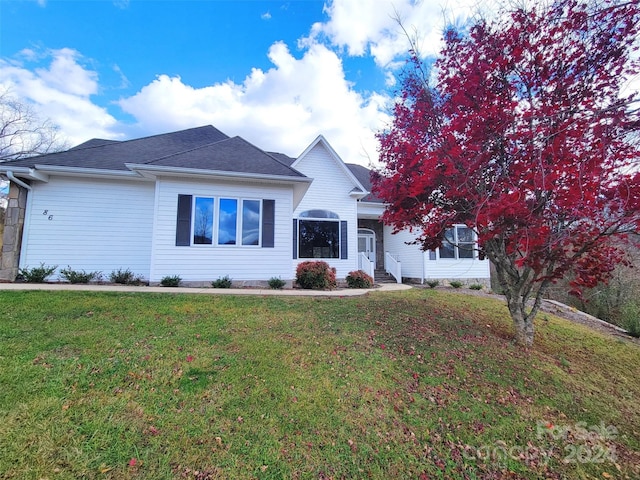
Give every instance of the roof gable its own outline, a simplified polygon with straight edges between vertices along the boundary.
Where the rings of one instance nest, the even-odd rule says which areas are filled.
[[[316,146],[323,146],[335,163],[337,167],[345,177],[347,177],[354,187],[353,194],[364,194],[370,192],[358,179],[339,156],[323,136],[319,135],[291,165],[291,167],[297,169],[299,164],[303,162],[305,158]]]

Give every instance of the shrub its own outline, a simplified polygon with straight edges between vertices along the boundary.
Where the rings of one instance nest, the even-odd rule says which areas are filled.
[[[462,282],[453,280],[455,281],[453,281],[450,282],[450,286],[457,289],[458,288],[460,288],[463,284]]]
[[[93,281],[99,281],[102,276],[101,272],[97,271],[91,272],[87,272],[84,270],[73,270],[69,265],[67,268],[60,271],[61,277],[67,281],[73,284],[86,283]]]
[[[622,310],[622,326],[632,337],[640,338],[640,305],[634,302],[630,302],[625,304]]]
[[[286,284],[286,282],[278,277],[271,277],[273,278],[269,279],[268,284],[271,289],[282,289]]]
[[[211,283],[212,287],[215,288],[231,288],[232,286],[232,281],[227,274],[226,276],[222,277],[219,278]]]
[[[112,271],[109,276],[110,282],[115,283],[129,285],[138,285],[144,282],[143,281],[142,278],[133,274],[131,270],[127,268],[126,270],[120,269]]]
[[[315,289],[322,290],[331,289],[336,287],[335,269],[329,267],[327,263],[323,261],[306,261],[299,264],[296,270],[296,282],[302,289]]]
[[[346,278],[347,286],[350,288],[372,288],[374,283],[374,279],[368,274],[361,270],[349,272]]]
[[[479,284],[471,284],[469,287],[470,289],[475,290],[481,290],[483,289],[483,285]]]
[[[427,280],[426,283],[429,287],[430,288],[432,289],[438,286],[440,282],[437,280]]]
[[[175,287],[179,286],[182,279],[179,275],[175,275],[173,276],[166,276],[161,279],[160,284],[165,287]]]
[[[19,273],[26,282],[33,283],[41,283],[45,282],[46,278],[53,274],[57,268],[57,266],[47,266],[42,262],[39,267],[34,267],[30,269],[27,267],[20,269]]]

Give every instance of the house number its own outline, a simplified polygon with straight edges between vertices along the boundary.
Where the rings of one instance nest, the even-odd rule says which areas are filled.
[[[53,219],[53,215],[49,215],[48,218],[49,222],[50,221]]]
[[[48,215],[48,216],[48,220],[51,221],[53,219],[53,215],[49,215],[48,214],[48,210],[44,210],[42,213],[42,215]]]
[[[44,210],[42,214],[45,215],[49,214],[48,213],[48,210]]]

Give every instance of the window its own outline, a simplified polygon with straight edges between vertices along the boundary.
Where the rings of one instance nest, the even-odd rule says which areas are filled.
[[[194,244],[213,244],[213,215],[214,199],[210,198],[196,197],[195,202],[194,224],[193,241]]]
[[[242,205],[242,245],[259,245],[260,231],[260,201],[256,200],[243,200]]]
[[[465,226],[456,226],[446,230],[442,246],[439,249],[439,259],[471,259],[475,258],[475,239],[473,230]],[[430,255],[430,259],[435,260],[435,255]]]
[[[221,198],[219,202],[218,245],[237,245],[237,205],[238,201],[234,199]]]
[[[176,246],[206,245],[235,246],[239,245],[269,248],[274,248],[275,226],[275,200],[236,199],[230,198],[198,197],[190,195],[178,195],[178,202],[176,228]]]
[[[340,244],[339,227],[340,225],[338,221],[309,220],[299,220],[299,246],[300,258],[340,258],[340,253],[339,248]]]
[[[338,215],[326,210],[309,210],[301,213],[299,219],[294,219],[294,258],[319,258],[330,259],[335,258],[346,259],[348,255],[347,221],[340,221]]]

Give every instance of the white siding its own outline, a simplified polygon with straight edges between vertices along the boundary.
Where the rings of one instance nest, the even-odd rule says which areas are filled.
[[[49,265],[58,265],[60,269],[70,266],[73,270],[101,271],[105,277],[118,268],[129,269],[136,274],[148,279],[150,258],[153,215],[154,183],[144,182],[98,180],[58,177],[51,177],[48,183],[33,182],[32,189],[28,197],[20,267],[34,267],[42,263]]]
[[[402,277],[422,279],[423,271],[423,253],[417,245],[408,245],[404,242],[409,242],[415,240],[416,235],[411,233],[407,229],[396,234],[391,234],[393,227],[383,226],[383,243],[385,252],[395,255],[401,263],[402,271]]]
[[[418,245],[409,245],[405,243],[414,241],[418,234],[406,230],[391,235],[392,227],[384,226],[384,245],[385,251],[398,256],[402,266],[402,277],[417,279],[425,278],[430,279],[489,279],[489,260],[467,259],[447,259],[429,260],[429,252],[422,252]]]
[[[175,179],[163,179],[158,181],[156,195],[157,199],[152,251],[151,282],[158,282],[165,276],[179,275],[185,282],[210,282],[227,275],[235,282],[265,281],[278,276],[284,280],[292,280],[292,274],[292,187],[272,184],[186,181]],[[208,197],[267,199],[275,200],[275,229],[274,248],[266,248],[251,246],[227,246],[207,245],[175,246],[178,194]]]
[[[349,272],[358,269],[357,252],[357,201],[348,194],[355,186],[351,179],[349,178],[333,156],[320,142],[294,165],[297,170],[314,180],[304,198],[293,213],[293,217],[297,218],[300,213],[307,210],[316,209],[328,210],[337,214],[341,221],[348,221],[348,259],[318,259],[325,261],[331,266],[336,268],[336,278],[345,278]],[[293,267],[293,276],[295,276],[295,269],[300,262],[311,260],[306,258],[295,261]]]

